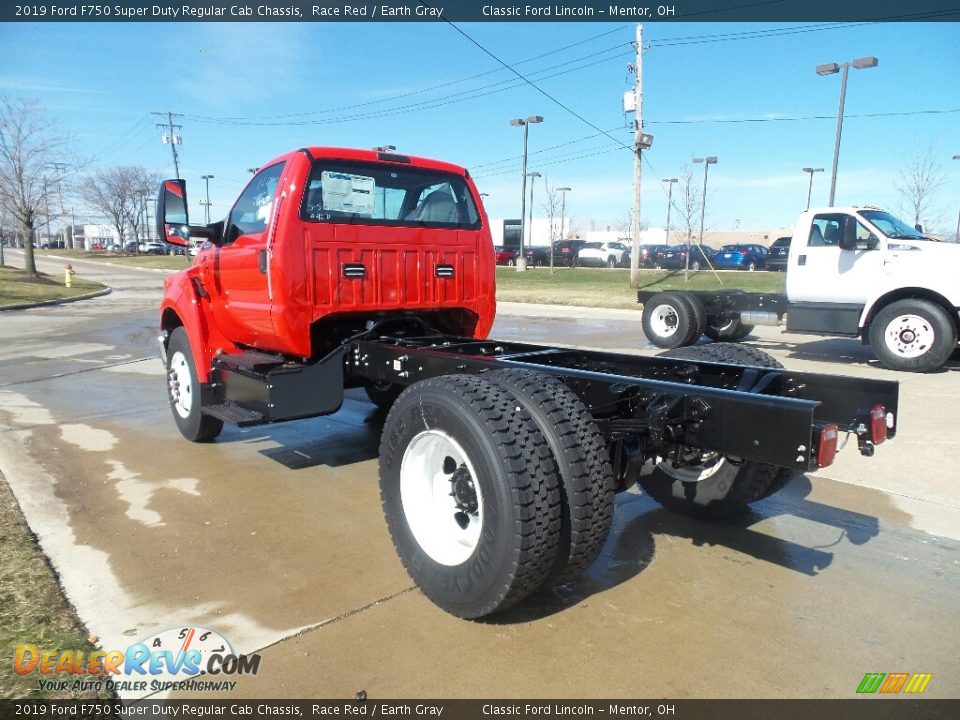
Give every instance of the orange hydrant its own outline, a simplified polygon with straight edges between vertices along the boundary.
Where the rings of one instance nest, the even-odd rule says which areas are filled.
[[[75,273],[70,263],[65,266],[65,287],[72,287],[72,278]]]

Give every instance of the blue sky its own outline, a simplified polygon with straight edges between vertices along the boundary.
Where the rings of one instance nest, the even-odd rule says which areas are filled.
[[[0,94],[38,98],[60,127],[74,136],[79,151],[101,166],[140,164],[173,176],[169,148],[161,144],[152,110],[182,112],[182,174],[189,183],[193,216],[201,219],[202,174],[211,174],[212,216],[222,217],[248,177],[246,170],[296,146],[396,144],[399,151],[452,161],[471,168],[493,218],[519,215],[521,133],[508,120],[540,113],[546,120],[530,129],[530,169],[543,173],[551,185],[572,187],[566,206],[581,230],[626,223],[631,201],[632,156],[616,144],[632,142],[620,101],[633,82],[625,66],[631,61],[635,24],[463,23],[462,31],[613,139],[603,135],[519,79],[446,23],[282,23],[260,24],[62,23],[1,25]],[[815,65],[875,54],[879,67],[850,73],[836,203],[878,204],[898,212],[904,205],[895,188],[900,171],[929,150],[947,178],[934,200],[938,229],[953,231],[960,201],[960,121],[960,110],[960,34],[955,23],[784,25],[745,23],[651,23],[644,26],[644,120],[655,146],[645,156],[642,219],[654,228],[665,223],[666,196],[659,179],[677,176],[694,155],[717,155],[720,163],[710,168],[707,229],[765,229],[789,226],[806,203],[807,166],[827,168],[814,179],[813,203],[826,204],[841,76],[819,77]],[[882,117],[855,117],[880,113],[917,113]],[[827,115],[823,120],[775,120]],[[534,200],[541,215],[542,195]]]

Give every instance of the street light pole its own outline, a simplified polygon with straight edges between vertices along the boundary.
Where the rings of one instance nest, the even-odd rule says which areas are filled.
[[[811,201],[813,174],[817,172],[824,172],[824,168],[814,168],[806,167],[801,169],[802,171],[809,174],[809,179],[808,194],[806,206],[806,210],[809,210]]]
[[[816,66],[816,74],[823,76],[835,74],[842,68],[842,78],[834,148],[831,182],[828,206],[833,207],[834,203],[840,143],[842,130],[848,74],[849,66],[858,69],[866,69],[878,66],[878,59],[872,55],[840,64],[834,62]]]
[[[534,189],[535,179],[542,176],[539,172],[532,171],[527,174],[530,179],[530,194],[529,217],[529,234],[530,246],[532,249],[533,231]]]
[[[718,160],[717,156],[707,156],[699,158],[693,158],[692,162],[696,164],[699,163],[704,163],[704,177],[703,192],[701,202],[701,212],[699,242],[699,247],[702,248],[704,227],[706,198],[707,196],[707,185],[709,165],[716,164]],[[688,246],[685,261],[685,283],[687,280],[687,272],[689,268],[689,263],[690,249]]]
[[[528,146],[528,130],[530,124],[540,123],[544,120],[542,116],[532,115],[525,119],[521,118],[515,118],[510,121],[511,126],[524,128],[523,155],[522,181],[521,196],[521,234],[520,253],[517,259],[516,267],[517,271],[526,271],[525,242],[526,186],[527,168]]]
[[[209,185],[209,180],[215,177],[212,175],[202,175],[201,178],[205,181],[206,189],[205,214],[206,224],[210,225],[210,208]]]
[[[678,178],[668,178],[661,181],[668,184],[668,200],[666,224],[665,237],[665,244],[669,245],[670,219],[672,203],[672,185],[678,182]]]

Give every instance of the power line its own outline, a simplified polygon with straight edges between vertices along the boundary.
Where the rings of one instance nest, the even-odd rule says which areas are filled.
[[[780,122],[793,122],[815,120],[836,120],[836,114],[827,116],[819,115],[783,117],[774,117],[727,119],[658,120],[649,121],[649,124],[664,124],[684,125],[707,124],[730,124]],[[960,112],[960,108],[955,109],[935,109],[908,111],[891,111],[872,113],[845,114],[845,118],[870,118],[946,114]]]
[[[365,102],[325,109],[299,113],[257,116],[189,116],[193,120],[214,121],[274,120],[308,116],[355,109],[379,104],[388,103],[448,87],[502,72],[503,68],[496,68],[491,70],[424,88]],[[622,25],[612,29],[584,39],[538,55],[518,61],[516,65],[526,64],[576,47],[617,32],[628,26]],[[542,69],[534,72],[543,72],[553,67],[557,67],[584,59],[614,49],[610,48],[566,63]]]

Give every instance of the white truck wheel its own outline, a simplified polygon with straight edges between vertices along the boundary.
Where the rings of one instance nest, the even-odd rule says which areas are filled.
[[[924,372],[942,366],[956,349],[957,341],[957,330],[947,313],[939,306],[932,302],[920,299],[906,299],[892,303],[881,310],[872,321],[869,332],[870,343],[879,361],[886,367],[901,371]]]
[[[478,618],[506,608],[538,589],[555,565],[559,545],[561,504],[556,467],[549,446],[535,421],[509,392],[477,375],[449,375],[422,381],[406,389],[393,405],[385,421],[380,448],[380,484],[382,505],[393,544],[409,575],[429,599],[447,612],[463,618]]]

